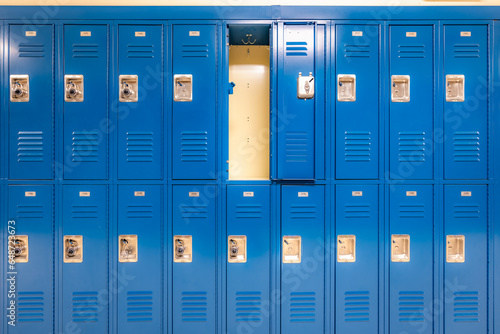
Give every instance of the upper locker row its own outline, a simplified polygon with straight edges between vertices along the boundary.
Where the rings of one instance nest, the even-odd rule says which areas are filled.
[[[225,65],[217,66],[222,59],[218,26],[213,24],[173,25],[171,42],[167,43],[166,25],[118,25],[116,57],[110,55],[109,25],[63,25],[61,45],[54,40],[56,27],[52,25],[31,26],[15,24],[7,25],[8,52],[7,73],[3,80],[9,80],[8,125],[8,179],[109,179],[164,179],[169,169],[173,180],[216,179],[220,175],[234,180],[283,179],[309,180],[330,178],[345,179],[434,179],[436,170],[444,171],[444,179],[488,179],[488,62],[488,25],[444,25],[442,39],[439,27],[433,25],[389,26],[389,42],[385,48],[380,25],[334,25],[329,36],[327,25],[314,23],[280,23],[276,25],[227,26]],[[385,113],[388,117],[388,167],[380,159],[384,134],[381,130]],[[63,122],[62,145],[56,145],[55,125]],[[443,146],[443,161],[435,161],[434,151]],[[116,173],[110,170],[110,151],[116,158]],[[327,101],[331,101],[332,118],[329,124]],[[388,74],[382,55],[388,51]],[[326,144],[327,133],[332,133],[330,146]],[[228,147],[217,150],[220,140]],[[327,170],[330,160],[335,162],[331,171]],[[326,47],[331,42],[331,57]],[[326,83],[330,74],[332,85]]]

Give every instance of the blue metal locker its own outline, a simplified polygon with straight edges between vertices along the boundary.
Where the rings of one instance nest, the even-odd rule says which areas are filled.
[[[108,90],[108,27],[104,25],[64,25],[64,89],[64,151],[63,155],[64,167],[64,179],[107,179],[108,132],[107,128],[108,106],[107,94]]]
[[[443,243],[446,248],[445,252],[444,279],[443,293],[444,297],[444,316],[445,334],[487,333],[488,288],[488,256],[487,185],[444,185],[444,230]]]
[[[445,136],[444,153],[444,173],[445,179],[486,179],[488,175],[488,99],[487,95],[488,87],[488,25],[444,25],[444,80],[448,81],[444,95],[444,132]]]
[[[181,95],[176,99],[177,91],[182,89],[184,82],[175,80],[174,85],[173,118],[173,179],[216,179],[216,144],[217,138],[216,133],[217,115],[216,111],[217,81],[217,34],[215,25],[173,25],[173,76],[191,76],[191,80],[185,87],[191,88],[190,99],[183,99]]]
[[[433,185],[393,185],[390,194],[390,234],[386,240],[391,243],[389,289],[390,298],[389,303],[390,333],[412,333],[433,334],[434,306],[433,289],[434,242],[433,225]]]
[[[62,324],[70,324],[80,329],[82,333],[108,334],[108,299],[109,295],[108,276],[108,238],[107,185],[63,185],[63,206],[61,252],[62,284]]]
[[[9,28],[9,81],[8,85],[11,98],[9,105],[9,179],[53,179],[54,147],[54,110],[53,77],[54,65],[53,47],[54,30],[53,25],[19,25],[11,24]],[[19,89],[18,98],[12,93]],[[9,99],[8,95],[4,98]]]
[[[405,102],[391,96],[390,109],[390,179],[433,179],[434,153],[433,124],[434,116],[434,67],[433,26],[413,26],[390,26],[390,70],[391,86],[396,86],[399,76],[408,76],[409,94],[409,100]]]
[[[336,313],[335,317],[336,333],[342,334],[361,333],[369,334],[378,333],[379,321],[378,307],[379,301],[378,295],[379,277],[379,231],[378,202],[378,185],[336,185],[336,224],[337,242],[336,287]]]
[[[199,333],[214,334],[216,330],[216,233],[217,228],[216,203],[217,189],[215,185],[202,185],[198,186],[186,185],[174,185],[172,194],[173,200],[173,233],[174,239],[173,288],[173,333]],[[189,260],[182,262],[176,262],[177,254],[181,254],[180,249],[177,245],[180,239],[187,241],[189,236],[191,240],[191,245],[187,242],[182,245],[183,255],[189,255]]]
[[[125,273],[127,277],[135,277],[118,292],[118,334],[133,334],[143,331],[151,333],[161,333],[162,329],[163,275],[163,262],[162,225],[163,220],[162,213],[162,185],[118,185],[118,238],[119,252],[118,273]],[[129,244],[131,248],[131,258],[127,255]],[[136,236],[136,246],[131,240]]]
[[[336,25],[336,83],[337,87],[336,106],[336,179],[378,179],[379,149],[379,47],[380,40],[379,25]]]
[[[28,256],[27,262],[15,264],[16,277],[15,282],[16,286],[17,320],[15,327],[9,326],[8,332],[12,334],[21,334],[37,332],[48,333],[53,333],[54,302],[53,285],[54,232],[53,209],[53,187],[49,185],[24,185],[22,186],[9,186],[9,219],[15,220],[15,233],[17,237],[27,236],[27,245],[23,252],[27,252]],[[5,269],[7,274],[12,271],[5,264]]]
[[[163,56],[163,29],[161,25],[119,25],[118,32],[118,75],[116,79],[118,83],[118,96],[127,84],[123,76],[137,76],[137,90],[136,94],[137,101],[118,101],[118,179],[162,179],[164,154],[163,141],[163,79],[164,75]]]
[[[281,56],[278,60],[279,76],[279,88],[277,123],[277,179],[315,179],[315,105],[316,101],[314,94],[318,94],[322,84],[313,78],[316,74],[315,62],[316,52],[316,24],[302,24],[284,23],[279,34],[280,38],[279,45]],[[313,89],[313,96],[305,98],[298,98],[299,77],[311,77],[307,81]]]
[[[281,201],[282,264],[281,289],[281,332],[286,334],[301,333],[324,333],[324,322],[325,302],[324,298],[325,288],[325,191],[323,186],[290,186],[282,186]],[[295,248],[293,237],[300,237],[297,249],[299,253],[298,260],[291,257],[289,251]],[[292,261],[290,264],[282,262]]]
[[[270,210],[270,187],[265,185],[259,186],[232,185],[227,187],[227,241],[228,257],[226,281],[227,285],[227,333],[248,333],[254,331],[264,334],[270,332],[270,235],[271,231]],[[238,254],[244,252],[245,262],[231,262],[231,248],[232,244],[230,240],[231,236],[246,236],[245,245],[236,244]]]

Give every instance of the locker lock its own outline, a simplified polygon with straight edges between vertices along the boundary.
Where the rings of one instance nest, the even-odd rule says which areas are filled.
[[[234,235],[228,237],[228,263],[245,263],[247,260],[246,252],[247,253],[246,245],[247,241],[246,236],[238,236]]]
[[[312,99],[314,96],[314,77],[312,76],[312,72],[309,72],[309,76],[302,76],[302,72],[299,72],[299,75],[297,79],[297,97],[300,99]]]
[[[186,235],[182,236],[178,235],[174,237],[174,262],[181,262],[188,263],[192,262],[192,236],[188,236]]]
[[[119,101],[122,102],[138,102],[138,75],[120,75],[119,78],[119,88],[120,86]]]
[[[10,78],[11,89],[10,92],[10,102],[29,102],[29,75],[11,75]]]
[[[83,75],[65,75],[65,102],[83,102]]]
[[[119,262],[138,262],[138,248],[137,235],[119,235]]]
[[[17,235],[13,243],[14,253],[14,258],[16,263],[24,263],[28,262],[29,253],[28,250],[28,236],[26,235]]]
[[[64,254],[64,263],[81,263],[83,260],[83,236],[64,236],[64,245],[65,249]]]

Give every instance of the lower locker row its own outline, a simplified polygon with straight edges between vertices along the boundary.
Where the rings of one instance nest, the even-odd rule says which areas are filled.
[[[445,185],[443,194],[444,221],[435,214],[435,198],[438,188],[432,185],[396,185],[386,189],[389,200],[386,225],[380,209],[384,192],[378,185],[336,185],[330,197],[324,185],[284,185],[280,187],[229,185],[225,191],[225,219],[219,217],[217,206],[221,199],[215,185],[173,185],[168,201],[161,185],[117,185],[117,209],[114,213],[108,208],[109,192],[107,185],[66,185],[62,187],[60,219],[55,219],[54,201],[55,193],[52,185],[12,185],[8,187],[8,217],[15,229],[16,327],[6,325],[9,333],[54,333],[54,314],[63,333],[69,328],[80,333],[108,333],[112,307],[116,307],[118,333],[162,332],[164,326],[176,333],[217,333],[221,327],[228,333],[274,333],[278,323],[282,333],[329,333],[328,318],[337,333],[378,333],[385,302],[389,308],[389,328],[391,333],[434,333],[434,320],[443,317],[445,332],[455,334],[486,333],[488,308],[487,267],[488,250],[487,185]],[[217,305],[222,309],[224,327],[218,320]],[[273,197],[282,199],[276,210],[272,209]],[[382,290],[383,281],[389,282],[387,297]],[[389,266],[388,277],[384,280],[384,262]],[[107,223],[116,214],[116,226]],[[219,280],[224,288],[222,293],[217,289]],[[440,270],[444,270],[444,279],[438,279]],[[169,201],[171,208],[164,208]]]

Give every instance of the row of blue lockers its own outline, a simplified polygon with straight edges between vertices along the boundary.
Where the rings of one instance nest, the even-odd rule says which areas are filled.
[[[128,333],[146,332],[155,333],[329,333],[414,333],[430,334],[437,332],[459,334],[486,333],[492,321],[492,246],[488,232],[489,190],[488,185],[338,185],[334,187],[319,185],[172,185],[79,185],[13,185],[4,187],[8,198],[2,220],[9,220],[16,237],[15,268],[2,267],[5,273],[16,271],[17,325],[7,326],[8,318],[3,317],[5,333]],[[9,286],[5,286],[3,306],[7,306]]]
[[[228,142],[227,103],[231,88],[227,75],[227,25],[222,21],[164,24],[82,24],[75,22],[36,25],[5,21],[3,26],[4,52],[2,127],[3,131],[2,178],[14,180],[111,180],[198,180],[227,179]],[[271,57],[271,179],[282,180],[365,179],[409,179],[488,180],[493,153],[489,140],[494,40],[491,21],[475,21],[467,25],[443,22],[395,23],[330,22],[326,21],[290,22],[269,22]],[[301,75],[311,77],[306,85],[315,88],[303,98],[299,98],[298,80]],[[185,97],[181,91],[187,87],[190,91]],[[188,87],[180,80],[190,80]],[[183,77],[174,83],[176,75]]]

